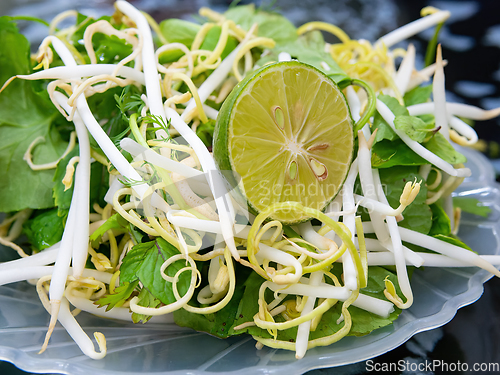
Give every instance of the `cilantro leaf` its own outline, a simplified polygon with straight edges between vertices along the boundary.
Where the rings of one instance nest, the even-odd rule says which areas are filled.
[[[0,212],[18,211],[27,208],[40,209],[54,207],[52,192],[54,170],[33,171],[23,159],[25,153],[31,143],[38,137],[44,137],[45,141],[36,146],[33,151],[33,160],[35,164],[49,162],[55,160],[63,153],[67,145],[56,128],[58,124],[68,124],[62,116],[54,107],[49,99],[46,91],[36,92],[37,83],[16,79],[0,94],[0,160],[0,175],[4,176],[0,181],[0,194],[2,198],[0,205]],[[30,45],[24,36],[19,33],[15,25],[11,22],[9,17],[0,17],[0,63],[2,67],[0,71],[0,86],[14,75],[31,73],[30,52]]]

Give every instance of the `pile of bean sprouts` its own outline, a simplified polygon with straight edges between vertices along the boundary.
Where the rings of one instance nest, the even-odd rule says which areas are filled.
[[[236,281],[233,260],[249,267],[263,277],[258,299],[259,311],[250,322],[235,327],[235,332],[251,325],[269,330],[275,338],[256,337],[257,345],[294,350],[297,358],[302,358],[308,348],[334,343],[349,333],[352,323],[348,308],[352,305],[386,318],[396,307],[407,310],[414,301],[406,265],[446,267],[478,266],[500,277],[498,256],[483,256],[398,225],[404,209],[415,199],[422,183],[428,186],[427,204],[442,198],[454,232],[458,231],[460,214],[451,201],[451,192],[471,173],[467,167],[451,165],[394,127],[395,116],[381,100],[376,101],[377,111],[409,148],[431,164],[421,166],[419,173],[425,180],[407,183],[396,210],[389,205],[381,184],[378,169],[371,166],[371,146],[373,139],[369,123],[358,132],[359,148],[341,191],[324,213],[290,202],[274,204],[254,218],[229,190],[210,152],[195,132],[198,125],[217,118],[217,110],[206,104],[207,99],[220,104],[245,74],[256,68],[252,49],[272,49],[276,43],[271,39],[257,36],[256,24],[247,31],[222,15],[204,7],[199,14],[210,19],[200,29],[190,49],[181,43],[168,43],[153,20],[125,1],[120,0],[115,3],[117,14],[129,28],[117,31],[108,21],[101,20],[87,27],[83,38],[89,64],[72,45],[70,39],[77,26],[56,31],[60,21],[77,15],[75,11],[64,12],[51,23],[49,34],[40,45],[37,59],[43,69],[17,78],[29,80],[50,79],[47,89],[54,105],[75,127],[76,134],[60,159],[45,165],[34,164],[31,155],[36,143],[26,151],[25,160],[35,170],[54,168],[78,141],[79,155],[70,160],[63,183],[74,191],[62,241],[29,257],[15,242],[32,210],[23,210],[1,223],[0,242],[16,250],[22,258],[0,265],[0,284],[35,279],[39,297],[52,318],[41,351],[45,350],[57,320],[65,328],[86,355],[97,360],[106,356],[106,340],[100,332],[95,333],[98,350],[79,325],[70,306],[100,316],[131,321],[131,313],[153,316],[153,322],[172,321],[170,313],[181,308],[200,315],[220,311],[232,299]],[[498,116],[500,109],[487,111],[468,105],[448,102],[445,97],[443,59],[439,45],[435,63],[421,70],[415,68],[415,47],[391,48],[396,44],[447,19],[449,12],[426,7],[422,18],[385,35],[373,44],[365,40],[352,40],[336,26],[318,22],[307,23],[298,29],[298,35],[317,29],[334,34],[340,41],[324,47],[347,74],[370,83],[375,91],[391,95],[401,101],[406,92],[432,79],[434,101],[407,107],[410,115],[432,114],[435,118],[436,126],[447,139],[464,146],[477,142],[477,134],[461,119],[482,120]],[[155,308],[139,306],[137,295],[121,306],[106,310],[92,303],[107,293],[112,293],[119,284],[121,261],[135,243],[127,232],[118,240],[113,230],[108,230],[100,241],[110,243],[110,257],[96,251],[88,237],[116,213],[151,237],[161,237],[179,250],[179,254],[167,260],[162,267],[162,277],[172,283],[176,302]],[[145,88],[141,117],[149,115],[159,119],[153,139],[147,139],[147,122],[137,123],[138,114],[130,117],[130,131],[134,137],[121,139],[120,147],[135,157],[133,162],[128,161],[104,131],[88,107],[87,98],[115,87],[128,85]],[[116,64],[98,64],[91,38],[97,33],[116,36],[131,45],[134,52]],[[394,265],[403,297],[397,295],[394,285],[386,279],[385,301],[363,294],[370,265]],[[108,167],[110,184],[105,207],[89,207],[90,163],[102,163]],[[266,221],[271,212],[282,209],[296,210],[322,222],[319,228],[306,221],[296,227],[302,238],[286,238],[280,221]],[[315,329],[322,315],[336,303],[342,303],[342,329],[330,336],[309,341],[309,332]],[[191,276],[189,290],[181,297],[176,286],[179,274],[170,278],[164,271],[177,260],[183,260]],[[345,92],[353,119],[357,121],[366,109],[368,98],[364,92],[348,87]],[[214,51],[201,50],[201,45],[209,30],[218,25],[222,30]],[[198,291],[199,277],[195,261],[209,261],[208,285]],[[276,330],[298,327],[296,342],[276,340]],[[162,53],[172,49],[181,50],[183,55],[175,62],[163,65],[159,61]],[[226,58],[220,58],[230,35],[240,43]],[[342,262],[344,280],[339,280],[328,270],[333,262]],[[97,142],[106,158],[90,150],[88,131]],[[369,208],[370,219],[364,222],[355,214],[359,206]],[[416,252],[403,245],[403,241],[427,248],[434,253]],[[202,73],[210,74],[198,87],[192,79]],[[51,67],[54,51],[63,62],[63,66]],[[215,245],[207,252],[202,252],[205,237]],[[274,292],[274,300],[268,303],[264,297],[267,288]],[[359,177],[363,195],[354,194],[354,186]],[[194,295],[204,307],[194,307],[188,304]],[[236,224],[235,215],[247,217],[248,224]],[[431,185],[426,181],[432,169],[438,177]],[[152,29],[163,45],[155,50]],[[187,145],[171,141],[176,136],[182,136]],[[95,269],[84,267],[89,257]],[[160,182],[148,183],[156,173]],[[286,318],[284,322],[274,321],[279,314]],[[377,238],[365,238],[364,233],[374,233]],[[296,299],[283,302],[288,295],[295,295]],[[166,203],[165,194],[171,197],[174,203]],[[281,60],[289,59],[286,53],[279,56]],[[397,69],[395,59],[403,57]],[[129,187],[123,181],[135,181]],[[170,124],[168,131],[161,124]],[[287,315],[291,308],[296,315]]]

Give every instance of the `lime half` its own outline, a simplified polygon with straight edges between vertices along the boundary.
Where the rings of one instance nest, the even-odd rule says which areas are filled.
[[[256,214],[275,202],[298,202],[307,207],[323,210],[336,195],[344,182],[352,159],[354,138],[350,113],[344,96],[334,81],[312,66],[294,61],[268,64],[240,83],[225,101],[219,113],[214,134],[213,154],[220,170],[229,170],[241,178],[237,183],[237,187],[246,199],[251,210]],[[307,220],[306,216],[290,211],[278,211],[270,217],[289,224]]]

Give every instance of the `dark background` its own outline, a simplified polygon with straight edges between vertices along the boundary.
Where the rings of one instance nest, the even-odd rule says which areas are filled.
[[[326,21],[340,26],[353,38],[364,38],[372,41],[397,27],[419,18],[421,8],[428,5],[452,11],[452,17],[442,30],[440,40],[442,44],[444,58],[449,61],[445,70],[447,97],[449,101],[464,102],[488,109],[500,107],[500,0],[460,1],[437,1],[353,0],[291,0],[286,1],[256,1],[258,5],[270,7],[284,14],[297,25],[314,20]],[[494,278],[486,283],[484,294],[479,301],[458,311],[454,319],[443,327],[416,335],[405,344],[391,352],[374,359],[375,363],[395,363],[402,359],[414,363],[436,360],[441,360],[448,363],[467,362],[471,367],[475,363],[500,363],[500,279]],[[45,0],[41,1],[25,0],[0,0],[0,15],[26,14],[39,16],[49,21],[60,11],[75,8],[84,13],[98,15],[112,12],[112,2],[108,0],[73,1],[65,0]],[[206,6],[222,12],[232,2],[227,0],[139,0],[131,2],[141,9],[151,13],[157,20],[174,17],[190,19],[199,7]],[[475,127],[481,140],[478,146],[491,160],[498,172],[500,168],[500,120],[495,119],[476,123]],[[331,374],[366,374],[366,363],[360,363],[333,369],[313,370],[308,375]],[[420,64],[423,64],[423,57],[428,39],[433,35],[431,31],[411,39],[420,53]],[[20,23],[30,40],[35,40],[46,31],[37,26]],[[26,374],[9,363],[0,361],[0,374]],[[406,374],[432,374],[432,372],[406,372]],[[447,373],[438,370],[436,374]],[[240,4],[250,3],[241,0]]]

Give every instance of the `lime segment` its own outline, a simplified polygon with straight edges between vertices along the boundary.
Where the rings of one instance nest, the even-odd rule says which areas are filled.
[[[299,62],[289,61],[265,66],[239,84],[233,91],[220,110],[214,135],[214,157],[220,169],[231,170],[242,178],[237,187],[247,200],[250,207],[256,214],[275,202],[298,202],[307,207],[323,210],[339,191],[348,172],[352,157],[354,140],[352,128],[352,120],[343,94],[333,81],[315,68]],[[272,218],[289,224],[309,219],[294,212],[281,211],[273,213]]]

